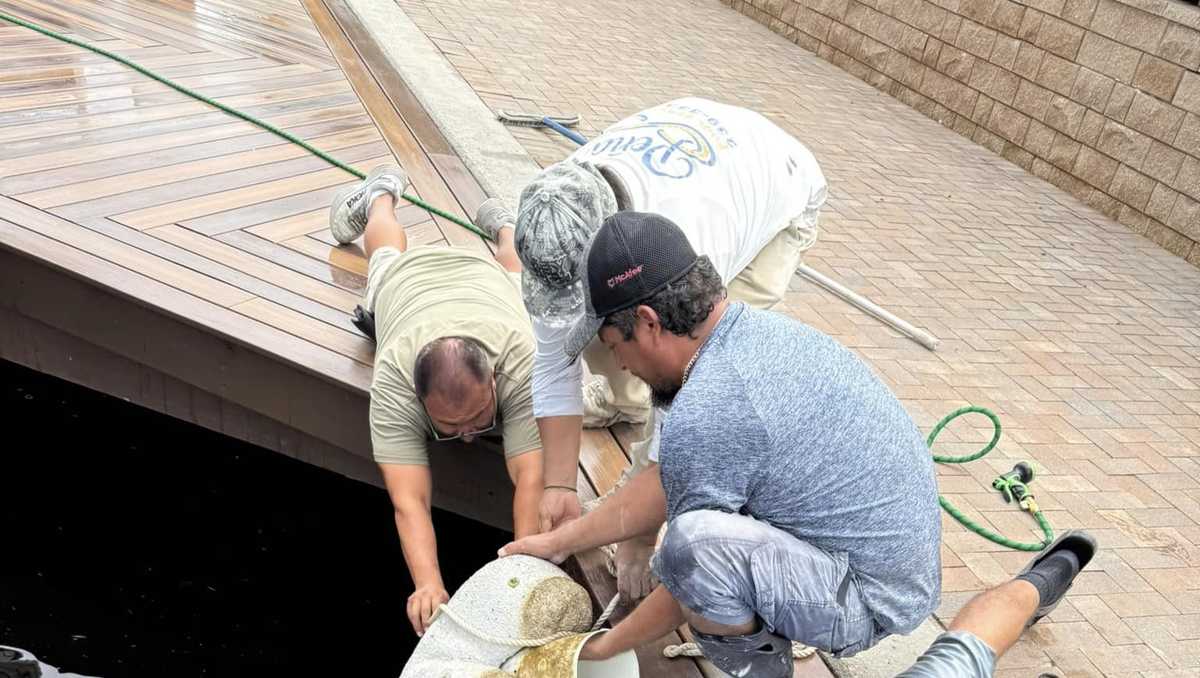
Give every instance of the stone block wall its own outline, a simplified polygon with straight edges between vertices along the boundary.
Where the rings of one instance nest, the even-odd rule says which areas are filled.
[[[1063,189],[1193,263],[1200,263],[1200,8],[1183,0],[722,0],[794,42]]]

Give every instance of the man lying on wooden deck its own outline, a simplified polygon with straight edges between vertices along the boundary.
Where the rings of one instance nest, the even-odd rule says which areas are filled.
[[[619,209],[663,214],[682,228],[694,250],[706,256],[728,289],[729,298],[760,309],[770,309],[782,301],[804,251],[816,241],[818,213],[826,198],[826,181],[815,159],[804,145],[757,112],[698,98],[682,98],[641,111],[609,127],[566,160],[546,168],[522,193],[517,219],[516,246],[525,268],[523,291],[538,342],[533,379],[534,408],[546,454],[545,480],[548,486],[541,507],[542,529],[549,529],[580,515],[580,504],[574,493],[580,454],[581,426],[609,425],[618,421],[644,422],[639,443],[631,446],[632,465],[623,480],[646,467],[648,451],[655,446],[656,421],[646,384],[618,367],[602,343],[592,340],[582,354],[595,379],[583,386],[581,361],[569,359],[562,347],[567,329],[582,313],[582,288],[578,266],[584,247],[603,219]],[[620,543],[615,558],[619,592],[627,599],[643,598],[651,589],[648,563],[653,544],[653,535]]]
[[[440,574],[430,508],[432,485],[426,447],[429,439],[470,441],[497,428],[502,432],[507,469],[515,486],[512,521],[518,538],[538,531],[538,507],[542,492],[541,444],[533,416],[530,390],[534,342],[520,292],[521,265],[513,247],[513,217],[494,200],[483,203],[475,220],[500,244],[494,259],[460,247],[420,247],[408,250],[405,232],[394,215],[395,204],[409,183],[401,168],[385,165],[334,198],[331,213],[331,232],[340,243],[348,243],[365,233],[364,247],[370,262],[363,306],[374,317],[377,343],[369,415],[374,458],[380,465],[393,506],[403,552],[416,589],[408,600],[407,613],[415,632],[422,636],[438,606],[449,599]]]
[[[867,649],[888,635],[912,632],[936,607],[940,593],[940,515],[931,456],[918,429],[895,396],[858,357],[832,339],[787,316],[728,301],[720,276],[707,256],[697,256],[686,234],[673,222],[655,213],[619,212],[605,220],[583,253],[582,274],[586,313],[567,333],[565,348],[573,360],[597,334],[617,362],[649,385],[655,405],[667,409],[650,463],[599,508],[552,531],[521,539],[503,548],[500,555],[523,553],[558,561],[588,548],[656,534],[665,519],[668,526],[652,566],[662,584],[611,632],[600,636],[585,648],[590,657],[602,657],[655,640],[687,621],[707,658],[732,675],[766,678],[792,676],[791,640],[845,656]]]

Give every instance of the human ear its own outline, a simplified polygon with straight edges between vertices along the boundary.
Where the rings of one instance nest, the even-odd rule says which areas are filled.
[[[638,320],[646,323],[649,329],[655,332],[659,331],[661,325],[659,317],[652,307],[644,305],[639,305],[636,309],[635,313]]]

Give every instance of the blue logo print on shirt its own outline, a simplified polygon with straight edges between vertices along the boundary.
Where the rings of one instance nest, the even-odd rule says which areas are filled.
[[[611,157],[623,154],[641,154],[641,161],[645,168],[654,174],[669,178],[683,179],[692,175],[698,166],[714,166],[717,161],[717,151],[706,135],[695,127],[677,122],[653,122],[644,114],[638,114],[638,121],[626,126],[608,130],[603,137],[592,142],[590,150],[592,155],[607,155]]]

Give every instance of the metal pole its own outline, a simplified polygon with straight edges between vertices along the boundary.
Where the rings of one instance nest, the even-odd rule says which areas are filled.
[[[807,278],[851,304],[889,325],[933,352],[940,342],[937,338],[927,332],[916,327],[879,306],[868,299],[856,293],[830,278],[806,265],[801,264],[797,269],[797,273]]]

